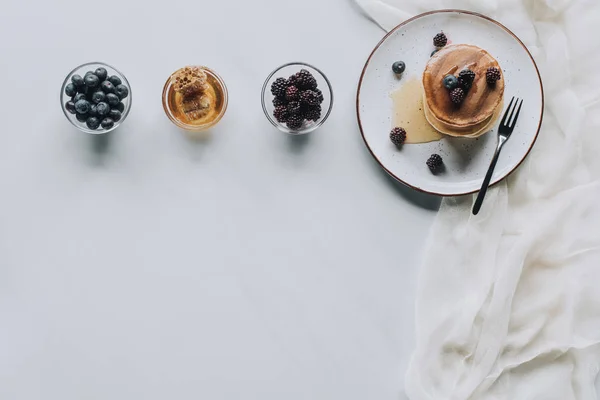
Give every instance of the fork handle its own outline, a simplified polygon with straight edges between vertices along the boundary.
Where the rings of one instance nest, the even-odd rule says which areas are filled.
[[[493,158],[491,162],[483,183],[476,200],[472,211],[473,215],[477,215],[480,210],[488,188],[497,162],[502,148],[503,142],[500,142],[496,150]]]

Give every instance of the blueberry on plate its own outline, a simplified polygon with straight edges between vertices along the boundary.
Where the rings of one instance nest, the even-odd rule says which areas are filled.
[[[115,86],[121,85],[122,83],[121,79],[117,76],[115,75],[108,77],[108,81],[112,83]]]
[[[402,61],[396,61],[398,62],[394,62],[392,66],[392,69],[395,74],[400,74],[404,72],[406,67],[404,62]]]
[[[76,114],[76,119],[80,122],[85,123],[89,117],[89,115],[87,114]]]
[[[114,121],[117,122],[122,118],[122,113],[117,109],[113,109],[115,108],[111,109],[108,116]]]
[[[72,83],[78,88],[79,88],[85,85],[84,80],[79,74],[74,74],[71,78]]]
[[[72,99],[73,102],[76,103],[80,100],[84,100],[86,99],[86,95],[83,93],[77,93]]]
[[[96,116],[98,115],[97,110],[97,105],[95,104],[91,104],[90,109],[90,111],[88,113],[89,116]]]
[[[93,88],[97,87],[100,83],[100,81],[98,77],[92,73],[92,74],[87,75],[84,77],[85,85],[89,88]]]
[[[109,93],[115,93],[115,87],[110,81],[106,80],[102,82],[100,86],[103,91],[108,94]]]
[[[459,82],[458,83],[458,78],[453,75],[449,74],[443,78],[443,84],[447,89],[451,90],[457,87]]]
[[[100,90],[93,93],[92,98],[93,103],[97,104],[101,102],[105,102],[106,100],[106,94],[102,91]]]
[[[126,85],[121,84],[116,86],[116,93],[119,97],[121,100],[125,98],[129,95],[129,91]]]
[[[114,125],[114,120],[109,117],[105,117],[101,122],[101,124],[102,128],[107,129],[111,129]]]
[[[65,103],[65,108],[69,113],[74,114],[76,113],[75,104],[73,101],[69,101]]]
[[[71,97],[77,94],[77,90],[76,86],[72,83],[70,83],[65,86],[65,91],[66,95]]]
[[[109,105],[112,106],[116,106],[120,101],[119,97],[116,94],[110,93],[106,95],[106,99]]]
[[[114,108],[121,112],[122,113],[124,112],[125,106],[122,102],[121,102],[117,104]]]
[[[89,129],[93,130],[97,129],[100,125],[100,119],[96,117],[90,117],[86,120],[86,124]]]
[[[78,114],[85,114],[89,112],[90,108],[90,103],[86,100],[80,100],[75,103],[75,109]]]
[[[110,106],[105,102],[101,102],[99,103],[98,103],[96,108],[98,116],[107,116],[110,111]]]
[[[94,73],[100,80],[101,81],[103,81],[107,79],[108,73],[106,69],[102,67],[100,67],[96,69]]]

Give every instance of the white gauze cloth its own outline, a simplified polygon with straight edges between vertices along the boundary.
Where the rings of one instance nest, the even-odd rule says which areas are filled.
[[[387,31],[408,17],[432,9],[455,8],[480,12],[495,18],[517,34],[529,48],[541,70],[546,94],[545,118],[537,143],[525,163],[507,180],[488,192],[482,211],[476,218],[470,214],[474,196],[444,200],[429,237],[424,264],[420,271],[416,307],[416,345],[405,380],[406,393],[411,400],[459,400],[472,399],[543,400],[598,399],[594,383],[598,374],[600,360],[600,139],[600,0],[356,0],[366,14]]]

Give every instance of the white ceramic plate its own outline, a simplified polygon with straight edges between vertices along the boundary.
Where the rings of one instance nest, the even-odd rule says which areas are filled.
[[[366,63],[358,86],[357,101],[358,121],[365,143],[376,160],[393,178],[417,190],[443,196],[461,195],[475,192],[479,190],[496,146],[498,122],[491,131],[476,139],[453,138],[445,137],[440,141],[422,144],[410,144],[398,149],[390,142],[389,133],[392,126],[392,101],[389,94],[411,78],[420,78],[433,49],[432,38],[443,30],[453,44],[464,43],[476,45],[490,52],[498,61],[502,69],[505,82],[505,108],[513,96],[522,98],[524,102],[517,125],[510,139],[505,145],[501,154],[492,179],[492,184],[499,182],[519,166],[531,149],[538,135],[543,115],[543,91],[541,79],[536,65],[527,49],[517,37],[501,24],[483,15],[459,10],[440,10],[419,15],[401,24],[386,35],[373,51]],[[425,162],[433,152],[443,156],[446,171],[437,175],[431,174]],[[406,69],[399,79],[391,70],[391,65],[398,60],[405,61]]]

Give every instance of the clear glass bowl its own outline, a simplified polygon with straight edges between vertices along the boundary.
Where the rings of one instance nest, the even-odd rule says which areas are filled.
[[[173,90],[172,85],[173,77],[179,70],[170,75],[164,86],[162,96],[162,102],[164,111],[170,121],[179,127],[187,131],[194,132],[204,131],[216,125],[226,113],[228,105],[228,91],[224,81],[216,72],[205,66],[198,66],[207,74],[208,82],[213,88],[216,94],[219,111],[217,115],[210,119],[207,123],[201,124],[189,124],[177,117],[177,110],[173,109],[169,100]]]
[[[75,127],[84,132],[91,134],[103,134],[114,130],[124,122],[128,115],[132,104],[132,91],[131,86],[125,76],[115,68],[107,64],[100,62],[90,62],[81,65],[72,70],[67,76],[62,84],[60,97],[61,107],[66,117]],[[108,72],[108,76],[115,75],[119,77],[124,85],[126,85],[129,90],[129,95],[121,101],[124,105],[124,109],[120,121],[115,122],[113,127],[109,129],[105,129],[101,127],[95,130],[92,130],[88,128],[85,122],[81,122],[76,119],[76,115],[70,113],[66,110],[65,105],[70,99],[65,92],[66,85],[70,83],[73,75],[78,74],[83,77],[87,71],[94,71],[100,67],[104,67]]]
[[[324,73],[312,65],[300,62],[292,62],[283,65],[274,70],[266,79],[262,88],[261,98],[262,106],[265,115],[271,124],[280,130],[286,133],[296,135],[305,134],[315,130],[325,123],[332,110],[333,104],[333,93],[331,85],[328,79]],[[316,121],[304,121],[303,126],[297,130],[293,130],[289,128],[283,123],[278,122],[273,115],[274,108],[273,101],[274,97],[271,92],[271,85],[276,79],[281,77],[286,78],[300,71],[302,69],[307,69],[315,78],[319,88],[322,92],[324,100],[321,105],[322,109],[321,117]]]

